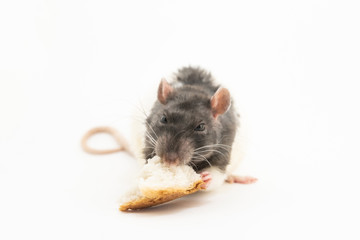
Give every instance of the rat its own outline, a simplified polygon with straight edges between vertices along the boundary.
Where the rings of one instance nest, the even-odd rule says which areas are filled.
[[[229,90],[216,83],[211,74],[204,69],[192,67],[182,67],[175,75],[175,79],[169,83],[164,77],[158,86],[157,99],[145,121],[146,127],[144,147],[142,152],[146,159],[152,158],[156,155],[160,157],[163,163],[169,165],[178,165],[185,164],[190,166],[199,174],[204,182],[204,189],[211,189],[220,185],[225,181],[231,183],[253,183],[258,179],[251,177],[242,177],[233,175],[229,175],[226,171],[230,161],[232,147],[239,125],[239,115],[236,111]]]

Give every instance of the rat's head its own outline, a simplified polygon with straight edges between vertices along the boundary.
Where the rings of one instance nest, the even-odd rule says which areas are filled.
[[[231,101],[229,91],[224,88],[220,88],[212,95],[200,88],[193,86],[186,86],[176,89],[171,86],[164,78],[160,84],[158,90],[158,99],[146,121],[147,132],[144,152],[147,159],[157,155],[161,158],[164,163],[172,165],[186,164],[191,165],[192,162],[201,161],[206,161],[209,156],[213,154],[212,147],[220,141],[221,124],[218,117],[223,114],[229,109]]]

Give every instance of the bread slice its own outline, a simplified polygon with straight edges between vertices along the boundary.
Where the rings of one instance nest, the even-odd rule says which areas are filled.
[[[125,196],[119,209],[122,211],[126,211],[140,209],[155,206],[181,197],[195,192],[201,189],[203,182],[199,174],[198,174],[190,167],[186,165],[180,166],[166,166],[160,163],[160,157],[155,156],[154,158],[148,160],[148,162],[142,169],[137,188],[130,192]]]

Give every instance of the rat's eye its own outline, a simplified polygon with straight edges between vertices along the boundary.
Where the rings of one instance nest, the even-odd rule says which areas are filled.
[[[205,124],[203,123],[200,124],[193,130],[198,131],[204,131],[205,129]]]
[[[167,116],[163,115],[160,120],[161,123],[166,124],[168,122],[166,117]]]

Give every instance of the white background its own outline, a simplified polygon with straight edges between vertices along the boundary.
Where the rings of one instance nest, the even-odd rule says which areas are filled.
[[[359,185],[360,137],[359,90],[360,70],[360,9],[358,1],[148,1],[0,1],[0,239],[123,239],[133,237],[137,239],[205,239],[209,237],[241,239],[359,239],[360,206]],[[253,185],[226,185],[217,192],[196,194],[169,205],[131,214],[117,211],[117,201],[126,188],[138,167],[133,159],[122,153],[103,156],[93,156],[82,152],[79,142],[83,134],[93,126],[106,125],[115,127],[130,139],[131,113],[145,93],[156,89],[160,78],[190,64],[206,68],[229,89],[240,107],[244,128],[248,133],[247,156],[237,172],[258,177],[260,181]],[[100,136],[91,143],[102,148],[115,145],[109,137]]]

